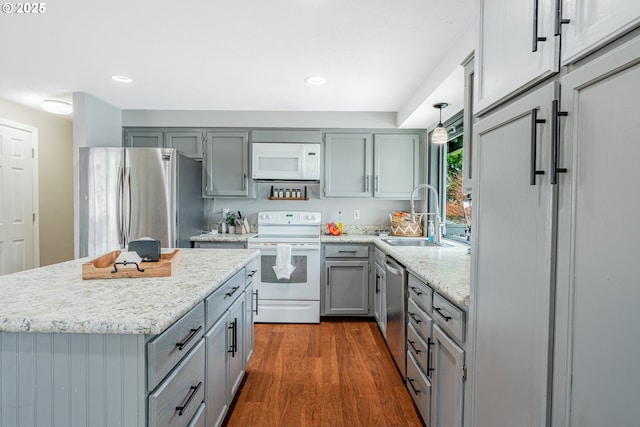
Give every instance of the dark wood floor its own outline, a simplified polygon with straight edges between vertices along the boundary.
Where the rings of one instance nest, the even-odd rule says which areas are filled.
[[[374,321],[347,321],[324,320],[319,324],[307,325],[295,324],[255,324],[255,352],[247,370],[246,380],[226,421],[227,427],[258,427],[277,426],[294,427],[421,426],[421,422],[405,387]]]

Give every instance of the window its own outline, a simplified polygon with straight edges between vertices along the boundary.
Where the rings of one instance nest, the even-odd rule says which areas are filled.
[[[443,146],[430,145],[430,184],[437,188],[440,195],[440,204],[439,209],[446,222],[446,226],[443,230],[445,237],[457,240],[468,241],[469,231],[469,218],[465,217],[465,202],[470,196],[463,193],[462,189],[463,171],[463,141],[464,137],[462,113],[459,113],[444,124],[449,134],[449,142]],[[435,202],[430,201],[430,205]]]

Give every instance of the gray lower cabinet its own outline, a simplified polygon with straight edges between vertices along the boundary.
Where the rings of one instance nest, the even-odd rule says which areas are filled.
[[[59,426],[186,427],[218,426],[222,422],[247,366],[246,333],[253,335],[252,317],[247,317],[245,293],[245,273],[243,269],[222,285],[203,303],[199,304],[159,335],[123,334],[35,333],[0,332],[0,427],[33,427],[37,420],[47,420],[50,424]]]
[[[207,362],[205,399],[206,403],[206,421],[207,426],[216,427],[221,425],[227,412],[230,400],[227,395],[227,371],[226,367],[227,361],[227,340],[228,316],[221,316],[205,335],[206,345]]]
[[[375,253],[374,274],[375,278],[374,287],[374,316],[382,335],[386,338],[386,323],[387,319],[386,306],[386,271],[384,265],[385,256],[380,250],[376,248]],[[381,255],[381,261],[378,260]]]
[[[462,427],[464,423],[464,407],[466,372],[464,342],[465,313],[414,275],[409,273],[408,287],[407,316],[407,369],[406,386],[416,405],[425,424],[429,426],[448,427]]]
[[[230,131],[228,132],[207,132],[204,150],[203,167],[203,197],[222,197],[226,196],[237,197],[250,197],[249,160],[249,133],[241,131]]]
[[[245,280],[246,274],[244,269],[237,273],[205,300],[206,306],[206,324],[208,328],[205,336],[207,352],[205,397],[207,426],[218,426],[222,423],[244,375],[247,362],[245,344],[245,334],[249,325],[252,330],[253,324],[247,325]]]
[[[432,387],[432,403],[431,426],[459,427],[463,426],[464,381],[466,380],[464,350],[459,346],[436,324],[433,328],[433,343],[432,364],[433,368]]]
[[[326,245],[324,249],[325,262],[324,293],[324,304],[323,315],[369,315],[370,310],[369,275],[369,247],[365,245]]]

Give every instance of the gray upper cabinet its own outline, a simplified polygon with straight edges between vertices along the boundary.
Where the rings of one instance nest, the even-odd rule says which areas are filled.
[[[348,134],[326,133],[325,138],[324,183],[324,197],[371,197],[372,166],[372,136],[368,133]]]
[[[182,154],[188,157],[199,160],[203,159],[203,133],[199,131],[185,131],[175,132],[166,132],[165,137],[165,146],[168,148],[175,148]]]
[[[154,130],[126,130],[125,134],[123,146],[128,147],[147,148],[164,148],[164,134],[162,131]]]
[[[203,163],[203,197],[215,197],[219,196],[246,197],[250,196],[249,169],[249,132],[237,131],[228,132],[207,132]]]
[[[420,182],[419,134],[375,134],[374,139],[374,182],[373,187],[374,197],[386,198],[400,200],[408,200],[414,187]]]

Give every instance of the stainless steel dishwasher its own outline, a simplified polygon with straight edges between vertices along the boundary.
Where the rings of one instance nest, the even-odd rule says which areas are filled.
[[[387,344],[403,379],[406,379],[406,326],[405,322],[406,304],[407,275],[405,267],[400,264],[388,255],[385,262],[386,278],[386,297],[387,325],[386,334]]]

